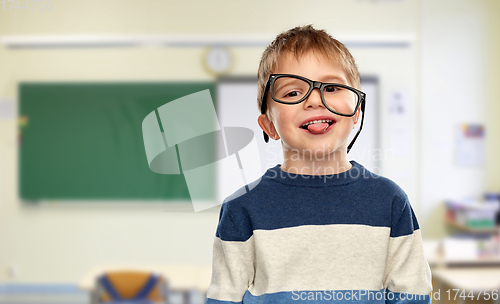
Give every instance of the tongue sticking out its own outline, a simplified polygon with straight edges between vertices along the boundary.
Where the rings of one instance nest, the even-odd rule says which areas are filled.
[[[307,127],[309,131],[316,134],[323,133],[329,126],[329,124],[327,123],[314,123],[307,126]]]

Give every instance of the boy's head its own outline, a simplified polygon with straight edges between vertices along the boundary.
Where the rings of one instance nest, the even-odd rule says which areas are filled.
[[[330,36],[324,31],[315,29],[310,25],[300,27],[296,27],[281,34],[268,46],[264,52],[259,66],[258,77],[258,106],[262,113],[258,121],[265,134],[276,140],[282,139],[283,148],[287,150],[325,150],[345,153],[347,146],[347,139],[358,120],[360,110],[358,101],[361,93],[359,73],[353,57],[344,45]],[[323,87],[323,91],[325,103],[323,103],[319,88],[309,91],[309,95],[305,99],[310,84],[302,82],[298,84],[295,78],[282,78],[273,76],[273,95],[275,99],[278,92],[283,103],[273,101],[269,87],[266,92],[266,85],[271,74],[292,74],[300,77],[304,77],[309,81],[317,81],[340,84],[355,90],[332,86]],[[334,101],[339,99],[346,104],[353,105],[350,110],[337,108],[337,104],[328,107],[329,101],[332,97]],[[307,126],[303,124],[311,121],[315,122]],[[265,102],[262,108],[263,97],[265,97]]]
[[[304,54],[310,51],[315,51],[327,57],[328,59],[337,64],[342,68],[346,76],[350,86],[360,90],[360,79],[359,72],[354,59],[346,47],[323,30],[314,29],[311,24],[304,26],[299,26],[291,29],[278,35],[265,50],[262,55],[258,70],[257,99],[257,103],[259,111],[261,110],[261,103],[267,81],[270,75],[277,69],[280,59],[288,54],[292,54],[298,60]]]

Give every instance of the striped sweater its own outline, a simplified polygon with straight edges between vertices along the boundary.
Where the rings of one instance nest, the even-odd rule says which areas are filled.
[[[220,209],[219,220],[214,240],[212,274],[205,304],[232,303],[324,303],[328,301],[339,303],[410,303],[427,304],[431,303],[430,293],[432,289],[430,268],[423,254],[421,234],[415,214],[404,191],[392,181],[369,171],[355,161],[351,161],[352,169],[342,173],[329,175],[304,175],[287,173],[281,169],[279,164],[267,170],[262,177],[240,189],[225,199]]]

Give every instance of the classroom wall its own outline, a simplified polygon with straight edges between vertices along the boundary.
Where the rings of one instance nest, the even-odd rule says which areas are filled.
[[[473,81],[474,86],[463,86],[446,79],[455,75],[453,70],[431,70],[434,63],[448,56],[448,50],[435,47],[435,30],[443,26],[439,17],[457,14],[476,20],[475,9],[481,11],[489,22],[500,12],[495,1],[461,1],[450,13],[442,8],[452,5],[450,1],[411,0],[403,1],[325,1],[314,7],[305,2],[273,1],[149,1],[145,3],[134,1],[101,0],[85,1],[69,0],[55,3],[52,12],[0,12],[0,35],[72,34],[183,33],[255,33],[276,34],[293,26],[311,23],[318,28],[323,28],[333,35],[408,35],[416,39],[408,49],[351,49],[363,74],[379,75],[381,83],[381,136],[383,149],[390,149],[393,127],[387,110],[389,97],[394,90],[403,90],[409,93],[411,114],[410,119],[408,149],[385,162],[383,173],[400,184],[408,194],[426,233],[432,237],[434,229],[428,232],[424,228],[432,225],[425,217],[446,193],[428,194],[436,189],[428,187],[431,182],[442,182],[431,166],[422,166],[423,161],[434,163],[430,148],[424,147],[433,130],[426,126],[435,122],[423,113],[431,103],[433,81],[423,79],[438,72],[442,81],[469,94],[476,88],[487,89],[486,76]],[[0,249],[0,282],[76,282],[95,264],[145,263],[152,264],[211,264],[212,246],[218,218],[218,208],[196,213],[186,211],[166,212],[166,203],[124,202],[101,203],[46,202],[36,205],[23,205],[17,198],[17,161],[16,120],[0,118]],[[202,48],[67,49],[10,50],[0,47],[0,99],[17,100],[16,84],[21,81],[83,81],[206,80],[212,78],[201,66]],[[235,64],[231,75],[255,75],[263,48],[234,48]],[[482,23],[466,34],[481,33],[483,37],[473,49],[462,48],[453,51],[467,58],[483,53],[485,41],[498,41],[489,23]],[[496,141],[489,139],[489,159],[495,168],[487,171],[484,184],[474,184],[469,190],[497,189],[499,162],[493,157],[500,149]],[[478,102],[483,112],[498,111],[498,98],[485,91]],[[474,76],[493,75],[500,62],[495,58],[493,63],[476,68],[477,60],[469,64]],[[499,133],[500,124],[489,117],[487,131]],[[467,98],[457,98],[462,114],[466,114]],[[444,126],[454,121],[450,116],[440,117]],[[430,58],[432,65],[422,62],[423,58]],[[332,9],[318,9],[322,4]],[[461,30],[467,26],[457,24]],[[442,68],[455,67],[449,64]]]
[[[492,1],[488,2],[489,16],[485,21],[486,25],[485,54],[486,78],[484,84],[487,98],[486,102],[488,106],[486,113],[486,120],[489,126],[487,139],[486,162],[486,191],[500,191],[500,158],[498,157],[500,149],[500,122],[499,118],[500,110],[500,88],[498,85],[500,82],[500,59],[498,55],[500,52],[500,39],[498,33],[498,29],[500,29],[500,18],[497,17],[500,13],[500,1]]]
[[[485,191],[500,191],[499,161],[497,157],[499,150],[499,136],[500,125],[496,117],[499,113],[498,78],[498,47],[500,39],[498,35],[498,17],[500,12],[498,1],[435,1],[427,0],[422,3],[423,7],[421,31],[421,74],[422,98],[420,112],[421,129],[420,144],[420,165],[421,220],[427,229],[423,230],[424,237],[441,237],[447,233],[442,220],[444,216],[444,200],[449,199],[460,199],[467,197],[480,200]],[[456,128],[463,123],[485,123],[486,141],[485,164],[481,167],[471,167],[457,166],[455,159]]]

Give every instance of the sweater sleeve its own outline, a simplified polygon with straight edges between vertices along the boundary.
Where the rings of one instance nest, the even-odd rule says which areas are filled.
[[[218,304],[222,303],[227,304],[242,303],[243,298],[249,286],[253,283],[254,275],[254,246],[251,226],[249,220],[244,211],[225,201],[221,206],[216,234],[214,239],[213,252],[212,275],[210,285],[208,289],[205,304]]]
[[[396,197],[393,202],[392,211],[391,231],[384,278],[384,287],[386,290],[386,303],[391,304],[431,304],[432,281],[430,268],[424,256],[421,233],[417,219],[405,193]]]

